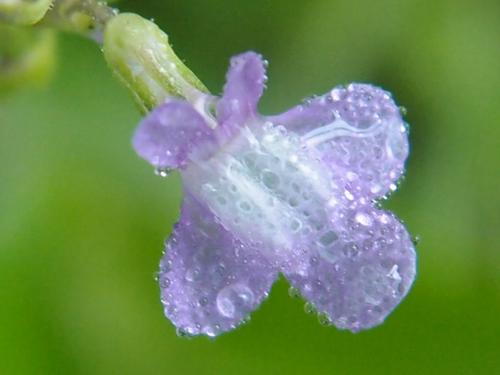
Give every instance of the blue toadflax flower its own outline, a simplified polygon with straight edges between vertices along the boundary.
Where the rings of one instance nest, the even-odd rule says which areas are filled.
[[[355,84],[337,88],[277,116],[263,116],[257,112],[257,105],[265,85],[265,63],[258,54],[250,52],[232,58],[223,97],[217,98],[200,92],[196,101],[170,100],[159,106],[141,123],[134,137],[134,147],[141,156],[160,170],[180,169],[185,193],[180,219],[167,243],[159,274],[162,301],[166,315],[180,331],[190,335],[216,336],[241,324],[268,294],[279,273],[284,274],[294,288],[334,325],[354,332],[379,325],[407,294],[415,277],[416,256],[410,235],[394,215],[377,207],[375,201],[396,189],[396,183],[403,173],[408,150],[408,132],[399,110],[389,93],[371,85]]]

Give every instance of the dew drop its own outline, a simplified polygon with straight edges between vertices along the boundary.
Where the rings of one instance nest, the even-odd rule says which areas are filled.
[[[272,130],[273,126],[273,123],[269,121],[266,121],[263,125],[263,130],[267,132],[271,130]]]
[[[163,278],[160,278],[160,285],[162,288],[166,288],[170,287],[171,283],[170,279],[165,277],[161,277]]]
[[[288,202],[290,206],[294,208],[298,206],[299,205],[299,201],[295,197],[291,197]]]
[[[231,284],[222,289],[218,294],[216,300],[217,308],[222,316],[233,318],[237,316],[244,316],[251,311],[254,300],[254,294],[245,284]]]
[[[276,128],[276,129],[281,136],[287,135],[286,134],[287,132],[285,127],[282,125],[278,125]]]
[[[334,263],[338,261],[339,257],[339,251],[338,246],[334,246],[335,242],[339,239],[336,233],[332,231],[328,231],[320,237],[320,238],[317,242],[320,246],[319,253],[322,258],[330,263]]]
[[[290,287],[288,290],[289,297],[296,298],[300,297],[300,293],[298,289],[293,287]]]
[[[239,209],[244,212],[248,212],[251,211],[252,208],[250,204],[246,201],[240,201],[238,207],[239,205]]]
[[[188,282],[193,282],[199,279],[200,274],[200,270],[196,268],[191,268],[186,271],[185,278]]]
[[[330,319],[326,313],[319,313],[318,316],[318,320],[320,324],[324,326],[328,326],[332,324]]]
[[[350,201],[354,200],[354,197],[350,191],[346,190],[345,190],[344,194],[346,198]]]
[[[275,173],[269,170],[264,170],[262,173],[262,181],[264,185],[268,188],[272,190],[277,188],[280,184],[280,180],[279,176]]]
[[[307,314],[311,314],[315,313],[316,310],[314,305],[312,303],[308,302],[306,302],[304,306],[304,310]]]
[[[167,261],[163,261],[160,265],[160,273],[165,273],[170,271],[172,267],[172,261],[170,260],[165,260]]]
[[[391,269],[387,275],[387,276],[396,281],[401,281],[402,279],[398,271],[398,265],[394,265]]]
[[[169,176],[169,175],[172,171],[173,170],[165,167],[158,167],[154,169],[155,175],[162,177],[163,178],[165,178]]]
[[[330,94],[330,98],[334,101],[339,101],[341,98],[341,90],[339,89],[333,89]]]
[[[318,241],[321,246],[326,247],[330,245],[338,239],[338,237],[336,233],[332,231],[328,231],[320,237],[319,241]]]
[[[364,226],[370,226],[372,225],[372,221],[371,217],[367,214],[362,212],[358,212],[355,216],[355,221]]]
[[[302,222],[299,220],[295,218],[291,221],[290,225],[290,229],[294,232],[297,232],[302,226]]]
[[[189,338],[190,336],[189,334],[185,329],[181,328],[177,328],[176,331],[177,336],[180,337],[185,338]]]
[[[418,235],[416,235],[416,236],[412,238],[412,242],[414,246],[420,245],[419,244],[421,240],[421,237]]]

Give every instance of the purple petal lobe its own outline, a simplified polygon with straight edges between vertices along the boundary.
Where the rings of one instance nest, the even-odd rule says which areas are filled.
[[[335,326],[355,332],[375,326],[383,322],[387,315],[395,308],[408,292],[414,279],[416,270],[416,257],[411,239],[403,225],[390,213],[370,207],[360,207],[344,211],[331,218],[331,230],[318,239],[309,256],[309,268],[287,271],[286,276],[294,287],[300,290],[301,294],[317,308],[318,312],[326,315]]]
[[[166,315],[180,331],[188,335],[203,335],[214,336],[232,329],[242,323],[255,308],[265,299],[277,273],[263,257],[259,256],[257,250],[242,243],[219,224],[213,214],[187,194],[185,199],[180,220],[166,246],[166,252],[160,264],[160,281],[162,300]]]
[[[185,101],[172,101],[159,106],[141,122],[134,136],[133,145],[138,154],[157,168],[165,168],[172,169],[182,167],[190,160],[204,158],[213,150],[215,143],[214,131],[209,128],[202,116]]]
[[[269,118],[273,123],[285,125],[289,129],[301,135],[302,142],[330,166],[338,182],[344,185],[356,197],[380,197],[395,189],[395,184],[404,172],[404,163],[408,154],[408,131],[398,108],[389,94],[381,89],[370,85],[362,84],[351,84],[346,87],[338,87],[322,97],[316,98],[281,115]]]
[[[263,92],[266,79],[265,72],[265,65],[261,56],[253,52],[249,52],[236,56],[231,59],[231,65],[228,74],[223,96],[218,105],[217,111],[219,122],[223,125],[230,126],[243,125],[248,119],[256,114],[257,104]]]

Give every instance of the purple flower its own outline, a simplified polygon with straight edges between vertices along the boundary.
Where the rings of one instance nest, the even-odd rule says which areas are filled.
[[[412,240],[404,227],[393,214],[377,207],[376,201],[396,189],[396,183],[403,173],[408,150],[408,130],[390,94],[372,85],[354,84],[337,88],[277,116],[263,116],[257,112],[257,105],[265,84],[265,63],[259,55],[250,52],[232,58],[223,97],[200,96],[199,102],[171,101],[157,107],[140,125],[135,135],[134,146],[141,156],[159,169],[180,169],[185,193],[181,217],[166,245],[166,251],[160,265],[159,279],[165,314],[180,331],[188,335],[204,334],[213,337],[243,323],[267,296],[272,285],[280,273],[333,325],[353,332],[379,325],[406,295],[415,277],[416,257]]]

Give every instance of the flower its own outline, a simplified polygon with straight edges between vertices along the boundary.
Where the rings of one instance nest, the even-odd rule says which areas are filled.
[[[377,207],[376,201],[396,189],[396,183],[403,173],[408,150],[408,129],[390,94],[372,85],[355,84],[337,88],[274,117],[258,114],[257,105],[265,86],[265,62],[257,53],[249,52],[232,58],[223,95],[220,99],[203,94],[194,104],[174,99],[157,107],[138,127],[133,142],[137,153],[161,171],[180,169],[185,193],[180,219],[166,243],[166,250],[160,264],[159,281],[165,314],[182,334],[214,336],[234,328],[246,320],[267,296],[274,281],[281,272],[330,324],[353,332],[379,325],[407,294],[415,277],[416,257],[411,237],[394,215]]]

